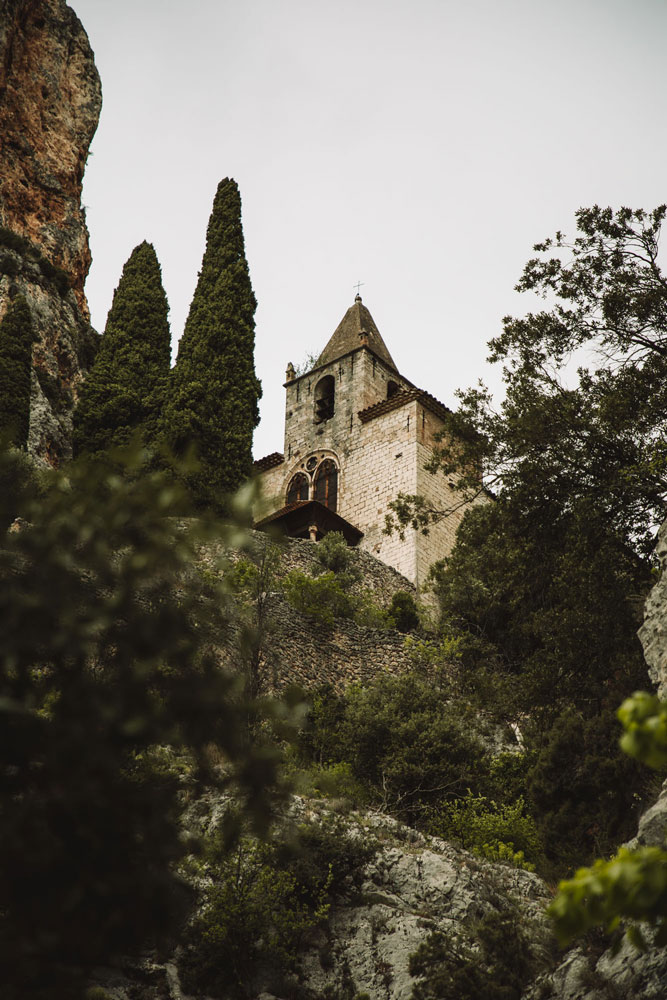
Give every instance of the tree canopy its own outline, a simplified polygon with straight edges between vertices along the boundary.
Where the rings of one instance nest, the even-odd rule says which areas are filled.
[[[490,341],[490,360],[502,363],[505,397],[497,407],[484,384],[459,393],[460,407],[450,415],[430,468],[456,482],[462,502],[486,495],[487,502],[470,507],[459,528],[454,551],[433,573],[444,632],[457,638],[467,685],[499,715],[519,719],[527,746],[538,756],[529,776],[529,798],[549,856],[558,866],[572,862],[563,854],[563,831],[570,830],[579,860],[609,847],[633,831],[632,790],[641,794],[647,779],[638,772],[631,782],[617,779],[628,768],[618,751],[618,731],[610,710],[649,679],[636,633],[651,580],[650,556],[656,527],[666,517],[667,455],[667,284],[658,261],[659,234],[666,212],[594,207],[576,213],[577,233],[571,241],[561,233],[536,246],[516,289],[543,297],[545,308],[519,318],[505,317],[501,334]],[[401,496],[393,506],[393,522],[422,528],[448,512],[432,510],[421,498]],[[560,789],[542,776],[564,771],[569,778]],[[596,804],[611,797],[621,810],[601,812]],[[576,754],[566,753],[573,732],[582,732]]]
[[[165,401],[170,366],[170,336],[167,299],[162,284],[160,266],[153,246],[144,241],[134,249],[124,268],[115,293],[98,353],[83,386],[74,417],[73,440],[75,455],[85,454],[99,456],[114,448],[125,447],[136,435],[145,446],[155,447],[158,421]]]
[[[198,282],[180,343],[163,425],[166,442],[178,459],[193,451],[199,466],[188,474],[188,484],[200,506],[222,508],[226,496],[248,478],[252,470],[252,436],[259,419],[258,404],[262,389],[254,371],[254,317],[256,301],[251,285],[245,253],[241,216],[241,199],[236,181],[225,179],[218,186],[207,231],[207,241]]]
[[[593,207],[576,212],[578,235],[570,242],[561,232],[534,247],[538,255],[527,262],[516,290],[535,293],[547,300],[547,309],[518,318],[505,317],[503,333],[490,341],[490,362],[502,362],[507,396],[497,410],[483,385],[460,393],[461,406],[451,417],[436,462],[446,474],[462,473],[460,488],[466,496],[479,489],[480,467],[488,487],[512,496],[525,512],[539,518],[556,507],[566,515],[582,496],[600,512],[610,529],[644,556],[651,550],[656,525],[664,519],[667,507],[667,282],[658,261],[660,229],[667,210],[664,205],[652,211]]]

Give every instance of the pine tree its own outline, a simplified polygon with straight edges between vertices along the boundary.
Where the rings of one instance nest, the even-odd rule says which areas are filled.
[[[74,454],[100,455],[112,448],[126,446],[136,433],[147,447],[155,445],[158,422],[168,386],[170,355],[170,336],[167,299],[162,284],[160,266],[153,246],[145,241],[134,249],[124,267],[112,304],[96,359],[83,387],[74,418]]]
[[[0,325],[0,435],[7,435],[10,442],[17,447],[23,448],[27,445],[29,426],[31,367],[32,359],[32,346],[34,335],[30,309],[24,297],[19,295],[10,306]]]
[[[172,387],[163,425],[166,442],[177,457],[183,457],[193,448],[199,467],[188,475],[188,484],[199,506],[223,509],[225,495],[236,489],[250,475],[252,467],[252,433],[259,420],[258,409],[261,387],[254,370],[254,317],[256,301],[251,285],[244,247],[239,188],[233,179],[225,179],[219,184],[207,230],[207,241],[198,282],[179,347],[177,362],[172,374]]]

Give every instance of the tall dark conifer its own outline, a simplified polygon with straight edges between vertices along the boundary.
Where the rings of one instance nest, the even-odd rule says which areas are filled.
[[[27,445],[29,425],[31,364],[32,346],[34,335],[30,309],[23,296],[18,296],[11,305],[0,324],[0,435],[7,435],[10,442],[17,447],[23,448]]]
[[[219,184],[207,230],[207,241],[198,282],[179,347],[177,362],[172,374],[172,386],[164,420],[165,439],[176,456],[183,456],[192,448],[199,461],[198,469],[189,475],[189,485],[200,506],[224,507],[224,497],[239,486],[252,472],[252,433],[258,422],[258,402],[262,389],[254,371],[254,317],[256,301],[251,285],[244,247],[239,188],[233,179],[225,179]]]
[[[134,249],[124,268],[117,288],[96,359],[83,387],[74,418],[74,454],[102,455],[111,448],[125,445],[138,433],[142,442],[149,447],[155,444],[158,423],[168,384],[170,357],[170,336],[167,299],[162,284],[160,267],[153,246],[145,241]]]

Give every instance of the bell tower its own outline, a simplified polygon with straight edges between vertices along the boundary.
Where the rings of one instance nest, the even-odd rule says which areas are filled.
[[[350,544],[358,544],[401,572],[418,586],[425,581],[430,563],[447,555],[453,545],[456,526],[462,516],[448,518],[433,527],[427,538],[409,528],[404,539],[383,534],[388,505],[399,493],[420,494],[443,508],[457,506],[460,500],[442,476],[428,474],[424,468],[432,453],[448,409],[431,395],[415,387],[398,370],[369,311],[358,293],[311,370],[298,376],[291,363],[287,365],[284,449],[255,463],[265,496],[274,512],[257,523],[258,528],[273,522],[289,534],[315,539],[330,530],[342,531]]]

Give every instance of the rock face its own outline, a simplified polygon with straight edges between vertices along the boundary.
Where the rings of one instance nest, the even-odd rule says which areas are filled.
[[[667,699],[667,572],[667,522],[660,528],[655,553],[661,563],[662,575],[653,588],[646,603],[644,622],[639,632],[650,676],[657,689],[660,699]]]
[[[326,931],[321,930],[301,956],[298,980],[302,997],[350,1000],[364,996],[371,1000],[409,1000],[417,980],[409,972],[409,958],[434,930],[449,934],[464,931],[491,913],[516,912],[532,942],[534,971],[551,965],[553,942],[543,908],[551,895],[539,877],[528,872],[486,862],[444,841],[424,836],[384,815],[351,814],[346,822],[349,834],[377,840],[378,853],[365,867],[361,886],[342,895],[332,908]],[[94,981],[110,1000],[131,1000],[140,995],[143,1000],[188,1000],[179,980],[180,949],[167,962],[159,962],[146,957],[143,961],[119,963],[118,968],[95,970]],[[295,799],[292,804],[293,819],[320,821],[329,813],[326,802]],[[263,992],[257,1000],[281,1000]],[[214,802],[209,821],[215,823],[216,810]],[[296,982],[290,996],[300,995]],[[190,1000],[205,1000],[200,994]]]
[[[71,415],[79,384],[96,351],[96,335],[90,330],[88,309],[83,288],[91,260],[84,212],[80,203],[84,167],[101,108],[101,87],[87,35],[76,16],[63,0],[0,0],[0,319],[16,294],[24,294],[31,309],[38,339],[34,348],[29,448],[32,455],[54,466],[71,454]]]

